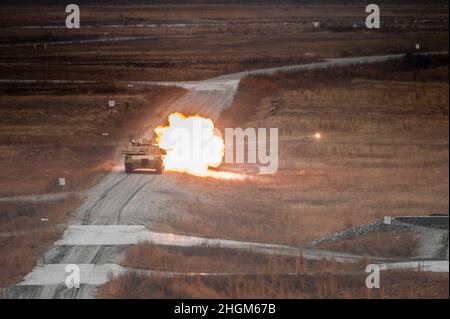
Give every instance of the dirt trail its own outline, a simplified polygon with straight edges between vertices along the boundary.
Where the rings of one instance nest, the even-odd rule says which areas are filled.
[[[239,249],[257,248],[269,253],[286,251],[297,254],[301,250],[291,247],[190,237],[159,233],[149,231],[153,223],[162,222],[167,214],[183,214],[185,208],[177,206],[177,202],[181,197],[193,201],[197,200],[197,195],[188,192],[178,180],[176,175],[126,175],[119,164],[97,185],[86,193],[87,199],[83,205],[79,207],[69,222],[70,226],[61,239],[41,258],[33,271],[25,277],[22,282],[8,290],[8,296],[12,298],[94,298],[99,278],[105,278],[110,268],[121,269],[119,265],[104,267],[100,265],[119,263],[127,246],[143,239],[150,239],[161,244],[171,244],[189,246],[214,244]],[[198,113],[216,120],[224,109],[230,106],[237,90],[240,79],[251,74],[269,74],[280,71],[291,71],[305,69],[320,69],[335,65],[350,65],[362,63],[373,63],[401,57],[403,55],[391,55],[328,60],[324,62],[231,74],[206,81],[188,82],[160,82],[161,85],[179,85],[189,90],[186,94],[169,107],[164,117],[174,111]],[[83,285],[81,289],[66,290],[63,279],[68,275],[65,271],[66,264],[81,264],[87,271],[82,274]],[[360,256],[303,250],[304,257],[318,258],[330,256],[346,261],[360,260]],[[148,124],[150,138],[153,126],[162,122],[165,118],[158,118]],[[134,82],[138,84],[156,84],[153,82]]]

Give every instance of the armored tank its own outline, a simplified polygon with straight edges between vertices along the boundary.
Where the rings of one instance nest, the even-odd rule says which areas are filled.
[[[145,140],[139,141],[132,140],[127,148],[122,150],[122,154],[125,155],[124,159],[125,171],[127,174],[131,174],[137,170],[142,169],[149,170],[153,170],[157,174],[162,174],[163,170],[163,157],[166,153],[156,145],[153,144],[152,141],[143,139]]]

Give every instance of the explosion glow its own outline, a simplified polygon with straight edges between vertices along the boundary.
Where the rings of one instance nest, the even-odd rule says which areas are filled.
[[[173,113],[168,118],[168,126],[159,125],[155,130],[155,141],[157,145],[167,153],[163,158],[164,170],[167,171],[186,173],[197,176],[218,178],[223,179],[244,179],[243,175],[230,172],[218,171],[210,169],[219,167],[222,163],[225,147],[224,141],[219,131],[215,128],[212,120],[196,115],[194,116],[186,116],[180,113]]]

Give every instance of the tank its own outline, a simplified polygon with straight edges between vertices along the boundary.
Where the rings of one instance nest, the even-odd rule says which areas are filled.
[[[163,174],[163,156],[166,155],[165,151],[161,149],[156,145],[153,144],[151,140],[146,140],[138,141],[132,140],[127,148],[122,150],[122,154],[124,155],[124,159],[125,171],[127,174],[131,174],[137,170],[142,169],[149,170],[153,170],[157,174]]]

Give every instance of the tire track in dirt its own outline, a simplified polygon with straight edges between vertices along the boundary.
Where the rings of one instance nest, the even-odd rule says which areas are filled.
[[[89,224],[90,217],[92,212],[107,196],[107,195],[129,177],[128,175],[127,175],[119,181],[112,185],[111,187],[107,189],[99,199],[91,208],[86,210],[85,216],[84,216],[82,224],[85,225]]]
[[[150,184],[153,183],[153,179],[151,179],[151,180],[143,184],[136,189],[128,198],[119,209],[117,218],[116,223],[118,224],[120,223],[122,214],[124,209],[138,193]]]

